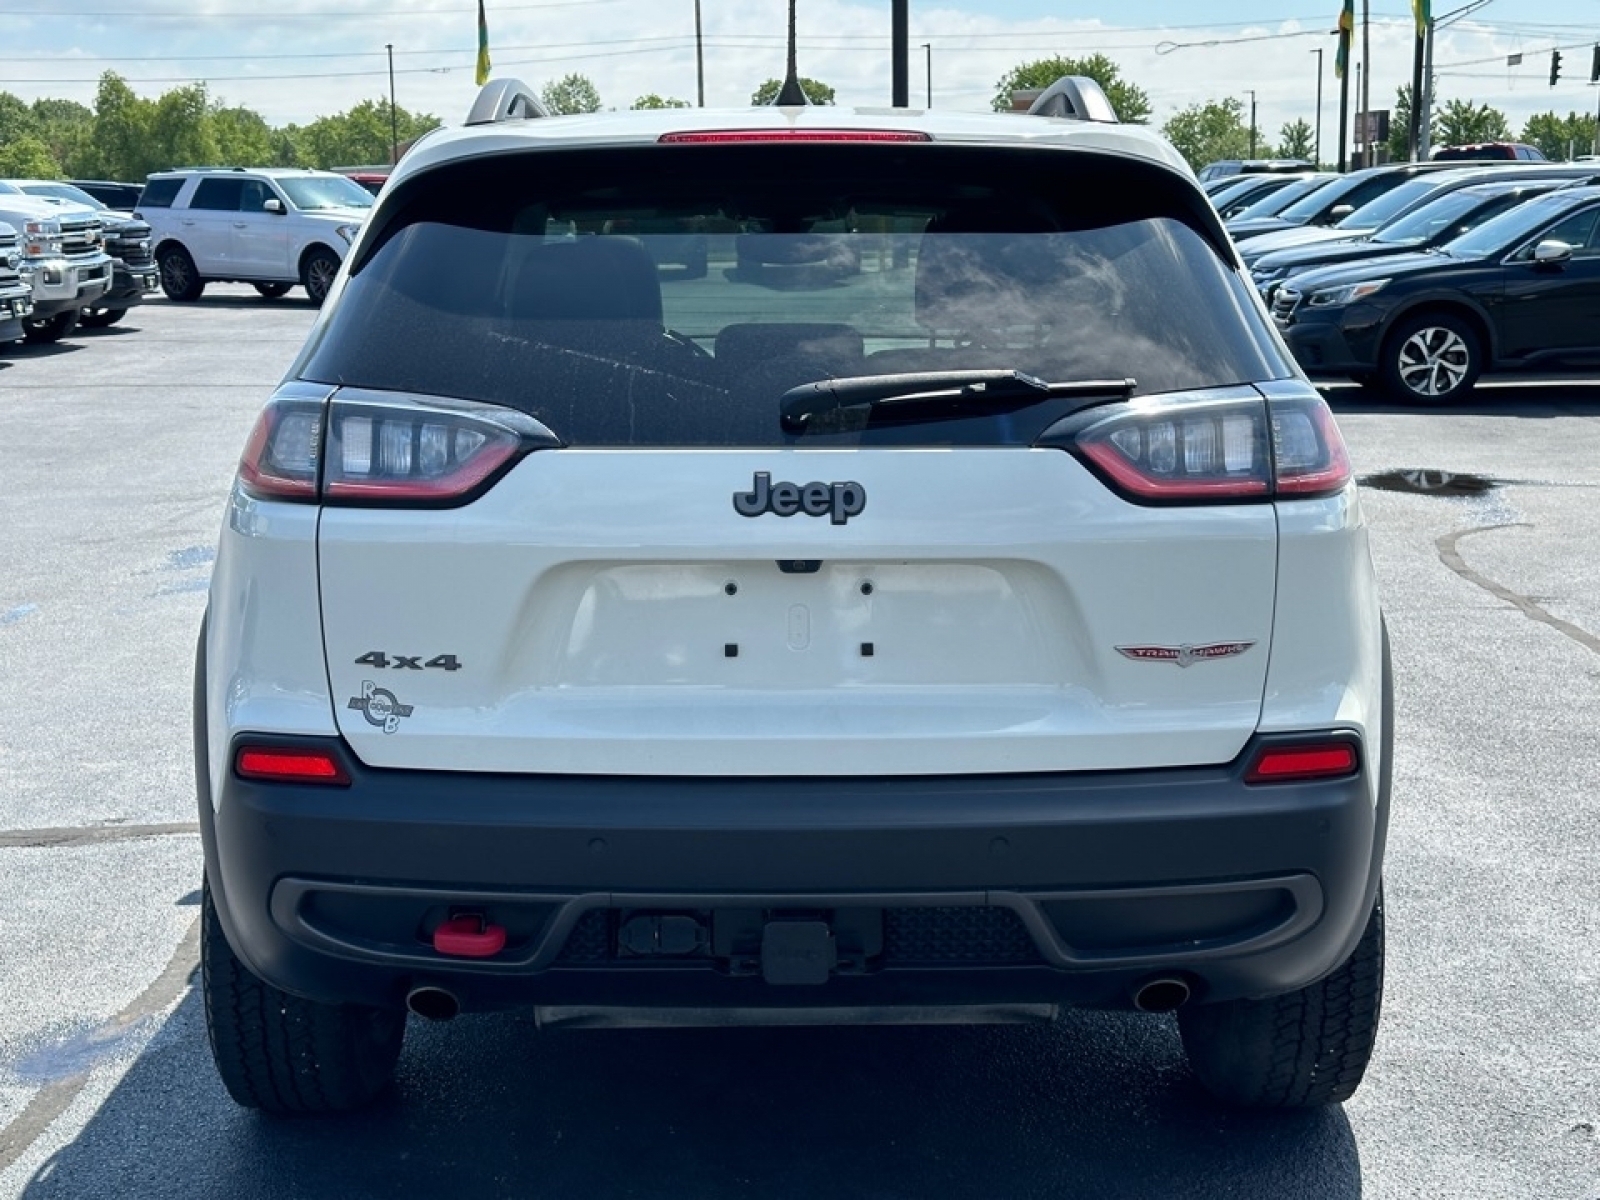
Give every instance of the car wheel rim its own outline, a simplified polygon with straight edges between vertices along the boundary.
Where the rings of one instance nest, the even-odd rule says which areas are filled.
[[[307,291],[315,298],[320,299],[325,297],[331,285],[337,267],[324,259],[316,259],[308,267]]]
[[[182,291],[186,289],[189,283],[187,266],[182,260],[174,256],[164,259],[161,265],[163,280],[171,291]]]
[[[1470,351],[1464,338],[1452,329],[1441,327],[1427,327],[1417,331],[1405,340],[1399,351],[1398,368],[1399,376],[1409,391],[1421,396],[1438,397],[1447,395],[1458,389],[1466,378],[1470,363]]]

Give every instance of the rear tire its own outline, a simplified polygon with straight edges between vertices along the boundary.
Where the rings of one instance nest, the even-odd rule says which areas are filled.
[[[1314,1108],[1347,1100],[1357,1090],[1372,1054],[1380,1014],[1384,955],[1384,922],[1381,887],[1365,930],[1353,954],[1327,977],[1301,990],[1263,1000],[1239,1000],[1179,1009],[1179,1029],[1193,1071],[1209,1091],[1226,1103],[1246,1108],[1288,1110]]]
[[[78,325],[79,315],[78,310],[69,310],[44,318],[25,318],[24,323],[24,340],[31,344],[47,344],[56,342],[71,332]]]
[[[171,300],[182,302],[191,302],[199,299],[204,289],[204,282],[199,276],[193,258],[180,246],[162,247],[157,256],[157,263],[163,292]]]
[[[216,1067],[229,1094],[238,1104],[274,1114],[313,1114],[352,1110],[370,1103],[391,1080],[404,1037],[405,1011],[318,1003],[282,991],[259,979],[240,962],[226,940],[207,884],[203,887],[201,940],[203,988],[208,1035]]]
[[[262,297],[272,299],[281,297],[289,291],[292,285],[285,282],[259,282],[252,285]]]

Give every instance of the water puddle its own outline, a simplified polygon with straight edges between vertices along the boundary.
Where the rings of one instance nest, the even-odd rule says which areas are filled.
[[[1395,470],[1358,478],[1359,485],[1374,490],[1445,497],[1466,497],[1483,495],[1499,486],[1499,481],[1473,474],[1457,473],[1434,469]]]

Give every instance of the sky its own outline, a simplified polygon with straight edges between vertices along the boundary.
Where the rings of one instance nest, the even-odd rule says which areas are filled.
[[[389,94],[389,49],[393,51],[395,100],[404,108],[459,123],[471,105],[477,32],[476,0],[0,0],[0,88],[24,99],[61,96],[92,105],[100,73],[113,69],[151,99],[182,83],[205,82],[213,99],[254,108],[273,125],[301,124]],[[1237,97],[1268,141],[1296,118],[1316,125],[1320,57],[1324,157],[1333,158],[1339,86],[1332,70],[1339,0],[1232,0],[1214,5],[1174,0],[909,0],[912,103],[936,108],[987,111],[999,80],[1018,63],[1058,55],[1107,54],[1150,97],[1157,125],[1188,105]],[[575,71],[594,82],[607,108],[626,108],[648,92],[692,102],[696,99],[695,0],[484,0],[495,75],[519,77],[536,88]],[[1600,90],[1588,82],[1593,46],[1600,38],[1600,0],[1435,0],[1438,97],[1491,104],[1507,113],[1516,131],[1535,112],[1595,112]],[[800,73],[835,87],[840,103],[888,104],[890,0],[797,0]],[[762,80],[783,75],[787,0],[699,0],[707,105],[743,105]],[[1410,81],[1414,29],[1408,0],[1355,0],[1358,28],[1350,81],[1361,58],[1361,14],[1367,7],[1372,108],[1390,107],[1397,87]],[[1552,47],[1563,48],[1562,80],[1552,89],[1547,78]]]

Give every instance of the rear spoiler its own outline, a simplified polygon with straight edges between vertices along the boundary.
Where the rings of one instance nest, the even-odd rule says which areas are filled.
[[[490,124],[513,120],[544,118],[551,115],[531,88],[517,78],[492,79],[482,87],[470,110],[465,122],[467,126]]]

